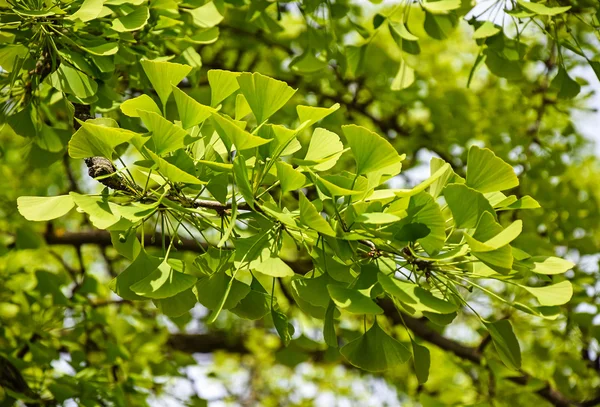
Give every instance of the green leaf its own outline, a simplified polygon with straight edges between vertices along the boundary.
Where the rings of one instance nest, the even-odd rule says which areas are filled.
[[[159,61],[142,60],[141,63],[143,69],[159,97],[164,107],[172,91],[172,85],[176,85],[189,74],[193,67],[175,63]]]
[[[293,71],[306,74],[313,74],[326,68],[328,65],[327,61],[325,61],[315,56],[312,51],[309,50],[300,55],[292,60],[289,65],[289,68]]]
[[[193,175],[186,172],[174,165],[168,162],[157,155],[151,151],[147,150],[147,152],[150,156],[152,160],[156,163],[158,170],[163,176],[172,182],[180,182],[190,184],[201,185],[206,183],[200,180]]]
[[[572,284],[568,281],[563,281],[559,283],[542,287],[534,287],[520,286],[536,297],[541,306],[550,306],[566,304],[571,299],[573,292]]]
[[[495,347],[501,359],[506,366],[514,370],[520,369],[521,365],[521,358],[520,347],[509,320],[500,320],[492,323],[488,322],[483,322],[490,334]]]
[[[408,197],[416,195],[424,190],[431,185],[441,177],[447,174],[451,168],[449,164],[445,163],[433,173],[430,177],[411,189],[398,189],[394,190],[394,194],[398,197]]]
[[[194,294],[192,289],[190,288],[171,297],[163,299],[156,299],[152,301],[158,309],[165,315],[171,317],[178,317],[184,314],[193,308],[197,302],[196,296]]]
[[[430,366],[431,365],[429,349],[424,346],[418,344],[413,340],[411,340],[412,344],[414,368],[419,384],[423,384],[427,382],[429,376]]]
[[[319,233],[323,234],[328,236],[335,237],[336,235],[334,231],[329,224],[320,214],[315,207],[305,196],[301,191],[299,194],[300,217],[300,221],[305,225],[313,229]]]
[[[315,183],[321,192],[327,196],[332,197],[349,196],[364,195],[365,190],[347,189],[351,187],[352,180],[349,179],[342,176],[337,175],[322,177],[316,174],[314,174]]]
[[[80,8],[73,14],[66,19],[73,20],[79,20],[83,22],[87,22],[92,20],[96,18],[101,14],[104,1],[102,0],[85,0],[82,4]]]
[[[431,255],[435,254],[443,248],[446,240],[446,221],[442,213],[439,205],[431,195],[425,192],[423,192],[411,197],[406,211],[410,215],[397,224],[398,230],[397,235],[401,239],[404,232],[409,232],[414,236],[413,232],[419,233],[424,228],[401,230],[408,224],[421,224],[426,226],[429,232],[426,236],[418,239],[418,243]]]
[[[162,262],[159,258],[148,255],[143,248],[133,262],[122,272],[109,283],[109,288],[116,294],[126,300],[144,300],[145,298],[133,292],[130,288],[132,285],[138,283],[159,267]]]
[[[138,110],[141,111],[153,112],[157,114],[162,114],[160,109],[151,97],[144,94],[137,97],[124,101],[120,106],[120,110],[126,115],[130,117],[140,117]]]
[[[225,271],[219,271],[208,277],[200,279],[196,285],[198,301],[207,308],[213,311],[218,308],[224,297],[226,296],[226,300],[221,307],[224,309],[230,309],[234,307],[250,293],[250,286],[226,274]]]
[[[426,12],[425,17],[424,28],[426,32],[431,38],[439,40],[443,40],[448,38],[454,30],[457,25],[457,18],[452,14],[445,15],[443,14],[434,14],[430,12]]]
[[[312,134],[308,149],[304,160],[296,160],[302,165],[311,166],[316,171],[326,171],[334,166],[344,150],[344,147],[337,134],[322,128],[316,128]]]
[[[390,213],[376,212],[371,213],[364,213],[356,218],[355,222],[360,223],[380,225],[393,223],[401,220],[400,217]]]
[[[338,110],[341,104],[337,103],[328,108],[298,105],[296,108],[300,123],[308,127],[314,124]]]
[[[402,159],[391,144],[387,140],[375,133],[363,127],[354,125],[344,125],[342,129],[355,158],[356,164],[356,172],[359,174],[367,174],[396,164],[402,161]]]
[[[570,77],[565,69],[561,66],[557,74],[551,83],[551,88],[557,91],[557,96],[562,99],[571,99],[575,97],[580,93],[581,89],[581,85]]]
[[[245,162],[245,158],[241,155],[237,155],[234,160],[233,167],[234,175],[236,184],[240,193],[246,202],[252,207],[254,207],[254,194],[251,183],[252,182],[249,178],[248,171]]]
[[[415,81],[415,75],[413,67],[408,66],[404,59],[401,59],[399,67],[396,75],[392,82],[391,86],[391,90],[395,91],[399,91],[407,88],[411,86]]]
[[[203,5],[203,6],[192,9],[183,9],[187,12],[192,16],[194,26],[195,25],[201,28],[209,28],[213,27],[217,25],[222,21],[224,17],[218,9],[213,1],[210,1]]]
[[[82,159],[95,156],[101,156],[111,160],[114,152],[114,148],[119,145],[128,141],[138,134],[131,131],[123,129],[98,125],[86,121],[81,127],[73,136],[68,144],[68,151],[70,156],[75,159]]]
[[[98,40],[88,41],[80,40],[79,46],[84,50],[89,53],[95,56],[108,56],[113,55],[117,53],[119,49],[119,44],[116,42],[107,42],[103,40]]]
[[[474,236],[466,234],[464,236],[467,242],[473,251],[480,252],[486,252],[498,249],[503,246],[507,245],[519,236],[522,230],[522,221],[518,220],[499,232],[494,236],[490,238],[483,243]],[[484,213],[477,229],[484,228],[487,226],[485,219],[490,217],[492,222],[494,221],[493,216],[487,212]]]
[[[253,263],[253,269],[258,272],[273,277],[280,278],[293,276],[295,273],[285,262],[275,255],[270,256],[258,264]]]
[[[335,328],[334,313],[336,309],[334,301],[330,301],[327,308],[325,317],[323,333],[324,339],[327,345],[331,347],[338,348],[338,342],[336,333]]]
[[[297,190],[301,188],[305,185],[307,180],[305,176],[299,171],[295,169],[289,164],[282,161],[276,161],[277,175],[280,182],[281,189],[284,194],[288,192]]]
[[[255,116],[258,123],[261,124],[277,111],[283,107],[296,91],[284,82],[256,73],[242,73],[237,79],[241,91],[244,95]]]
[[[215,107],[226,98],[239,89],[239,84],[237,80],[241,73],[222,70],[209,70],[207,75],[211,90],[211,106]]]
[[[461,7],[461,0],[442,0],[434,1],[428,0],[430,1],[424,1],[421,3],[423,8],[432,13],[437,14],[445,14],[453,10],[455,10]]]
[[[422,312],[424,311],[441,314],[449,314],[458,310],[458,305],[444,300],[435,296],[430,292],[422,288],[415,284],[408,282],[404,282],[388,276],[382,273],[378,273],[377,277],[379,282],[383,288],[385,292],[414,309]]]
[[[543,4],[539,3],[528,2],[524,0],[517,0],[518,4],[527,10],[539,15],[552,16],[568,11],[572,6],[553,7],[549,7]]]
[[[80,99],[86,99],[95,95],[98,89],[97,83],[87,75],[79,70],[72,67],[66,63],[64,61],[49,77],[50,84],[58,90],[75,96]]]
[[[24,58],[28,53],[28,48],[20,44],[16,45],[10,44],[4,44],[0,49],[0,65],[2,69],[8,72],[12,72],[15,62],[18,58]]]
[[[126,15],[113,20],[112,26],[111,28],[116,31],[121,33],[139,30],[145,26],[150,16],[149,7],[144,6],[135,7],[133,11]]]
[[[327,289],[331,298],[338,307],[352,313],[359,314],[381,314],[384,312],[382,308],[377,305],[371,298],[363,294],[359,291],[334,284],[327,285]]]
[[[297,294],[298,297],[316,307],[327,308],[330,302],[329,293],[327,289],[327,285],[334,282],[330,276],[326,273],[325,273],[317,277],[310,278],[297,276],[293,278],[291,284],[293,289]]]
[[[131,291],[140,296],[153,299],[160,299],[172,297],[194,286],[197,280],[196,277],[176,271],[165,260],[153,271],[142,280],[130,286]]]
[[[550,257],[542,256],[535,256],[528,260],[530,261],[528,262],[533,263],[532,271],[539,274],[551,275],[562,274],[571,269],[576,265],[569,261],[560,258],[549,256]]]
[[[61,217],[67,214],[75,205],[71,196],[69,195],[62,195],[60,196],[43,197],[25,196],[17,197],[17,204],[19,213],[29,221],[47,221]]]
[[[230,311],[243,318],[251,320],[260,320],[270,312],[271,295],[267,294],[263,287],[254,279],[251,284],[251,289],[247,295],[234,307],[230,309]]]
[[[217,113],[213,113],[212,117],[215,129],[227,147],[231,148],[232,143],[238,151],[242,151],[255,148],[272,141],[272,139],[265,139],[253,135],[241,128],[233,121]]]
[[[82,195],[75,192],[70,192],[70,195],[79,209],[88,214],[93,225],[100,229],[107,229],[116,224],[120,221],[121,217],[118,213],[118,205],[108,201],[105,197]]]
[[[128,259],[132,261],[138,256],[142,248],[140,243],[136,235],[134,229],[129,232],[124,233],[121,231],[110,231],[111,241],[113,247],[119,254]],[[124,236],[125,240],[122,240]]]
[[[390,336],[380,328],[376,321],[375,321],[371,328],[363,335],[345,345],[340,349],[340,353],[347,359],[350,364],[364,370],[371,372],[379,372],[388,370],[406,362],[410,358],[411,354],[407,347]]]
[[[278,333],[284,344],[284,346],[288,346],[291,340],[295,330],[292,324],[289,323],[286,315],[281,312],[271,308],[271,314],[273,321],[275,327]]]
[[[235,120],[240,120],[242,119],[251,113],[251,109],[246,100],[243,94],[238,94],[236,95],[235,106]]]
[[[408,41],[418,41],[419,38],[408,31],[406,27],[403,22],[392,22],[390,21],[389,25],[392,30],[401,38]]]
[[[483,193],[501,191],[515,187],[519,185],[519,181],[512,167],[488,149],[482,149],[475,145],[470,148],[467,163],[467,168],[466,185]]]
[[[151,138],[154,146],[153,150],[159,155],[163,155],[185,147],[189,138],[188,133],[183,129],[175,125],[171,122],[164,118],[159,114],[153,112],[138,110],[139,116],[149,131],[152,132]]]
[[[457,228],[475,228],[484,212],[488,212],[493,215],[495,214],[494,210],[487,199],[479,192],[463,184],[449,184],[444,189],[444,196],[454,218],[454,222]]]
[[[473,38],[476,39],[482,39],[486,38],[491,37],[502,31],[502,29],[496,26],[492,21],[486,21],[474,31]]]

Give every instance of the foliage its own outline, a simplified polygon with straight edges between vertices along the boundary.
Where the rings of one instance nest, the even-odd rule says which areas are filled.
[[[419,403],[527,405],[544,399],[554,405],[594,405],[598,361],[593,359],[600,330],[581,305],[596,307],[596,279],[583,267],[600,243],[597,178],[598,164],[571,118],[570,109],[584,107],[589,94],[586,80],[574,76],[585,66],[597,75],[598,3],[582,1],[496,1],[486,10],[463,1],[429,1],[367,6],[353,2],[113,1],[40,2],[32,0],[1,2],[0,100],[6,125],[1,132],[4,249],[0,258],[0,401],[57,404],[73,399],[82,404],[146,405],[150,395],[165,395],[162,377],[177,377],[196,364],[189,352],[214,352],[213,373],[227,386],[227,375],[248,367],[250,394],[230,391],[229,399],[277,405],[299,403],[292,393],[267,378],[293,375],[307,360],[313,361],[313,383],[340,396],[355,373],[334,370],[340,364],[375,373]],[[426,180],[402,186],[425,149],[434,152]],[[85,158],[88,176],[73,171],[65,152],[75,164]],[[56,367],[59,360],[69,365],[69,374]],[[191,334],[190,327],[200,322],[203,332]],[[89,176],[106,187],[100,192]],[[356,402],[365,395],[349,392]],[[467,332],[466,342],[453,337]],[[202,403],[196,394],[188,403]]]

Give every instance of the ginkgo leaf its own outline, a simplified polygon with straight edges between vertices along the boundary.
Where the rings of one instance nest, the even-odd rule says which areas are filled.
[[[246,284],[228,275],[223,271],[219,271],[208,277],[200,279],[196,285],[197,298],[200,303],[212,311],[218,308],[224,297],[227,297],[222,306],[223,309],[230,309],[236,306],[250,291],[250,287]]]
[[[434,1],[428,0],[430,1],[424,1],[421,3],[424,8],[431,13],[436,14],[445,14],[453,10],[455,10],[461,7],[461,0],[442,0]]]
[[[243,94],[237,94],[235,104],[235,118],[236,120],[240,120],[251,113],[252,111],[245,98]]]
[[[349,312],[359,314],[383,314],[383,309],[376,304],[371,298],[354,289],[348,288],[335,284],[327,284],[327,289],[332,300],[333,300],[337,307]]]
[[[431,185],[441,177],[446,174],[451,167],[447,162],[439,168],[427,179],[418,185],[410,189],[398,189],[394,190],[394,195],[401,197],[407,197],[416,195],[424,190]]]
[[[501,191],[515,187],[519,185],[518,179],[512,167],[488,149],[483,149],[474,145],[469,150],[467,165],[466,185],[471,188],[483,193]]]
[[[149,8],[145,6],[138,6],[133,11],[126,15],[113,20],[112,29],[118,32],[126,32],[139,30],[145,26],[150,16]]]
[[[435,296],[430,292],[413,283],[400,281],[392,277],[389,277],[382,273],[378,273],[377,277],[385,292],[414,309],[421,311],[426,311],[441,314],[448,314],[458,310],[458,306],[455,304],[442,299]]]
[[[89,215],[90,220],[94,226],[100,229],[107,229],[119,222],[121,218],[117,211],[118,205],[108,201],[105,197],[85,195],[79,194],[75,192],[70,192],[70,195],[79,209]]]
[[[142,60],[141,63],[142,67],[163,105],[164,107],[172,91],[172,85],[176,85],[187,76],[192,69],[191,66],[168,62],[160,61]]]
[[[267,258],[261,262],[256,265],[253,261],[253,269],[256,271],[269,276],[278,278],[289,277],[294,275],[294,271],[282,260],[279,257],[273,256]]]
[[[427,382],[429,376],[429,372],[431,363],[429,349],[424,346],[418,344],[413,340],[411,340],[412,344],[414,365],[415,371],[419,384],[423,384]]]
[[[207,182],[202,181],[193,175],[189,173],[184,171],[176,166],[170,163],[151,151],[147,150],[147,152],[156,164],[159,172],[167,179],[173,182],[180,182],[190,184],[201,185]]]
[[[418,41],[419,38],[411,33],[402,22],[390,22],[389,25],[392,30],[401,38],[408,41]]]
[[[143,279],[132,285],[130,288],[132,292],[140,296],[153,299],[158,299],[169,298],[194,286],[197,280],[194,276],[176,271],[164,260],[158,267]]]
[[[211,90],[211,106],[215,107],[226,98],[239,89],[239,84],[237,80],[241,73],[222,70],[213,70],[208,71],[207,75]]]
[[[288,192],[297,190],[301,188],[305,185],[307,178],[301,172],[295,169],[289,164],[282,161],[277,161],[276,164],[277,172],[281,188],[283,194]]]
[[[393,223],[401,220],[401,218],[393,214],[389,213],[377,212],[371,213],[364,213],[360,215],[360,216],[356,218],[355,222],[359,223],[374,224],[378,225],[387,224]]]
[[[571,6],[549,7],[544,4],[540,3],[529,2],[524,0],[517,0],[518,4],[527,10],[540,15],[552,16],[563,13],[571,9]]]
[[[71,15],[66,18],[72,20],[78,20],[84,22],[90,21],[96,18],[101,14],[104,1],[102,0],[85,0],[77,11]]]
[[[395,149],[387,140],[375,133],[363,127],[354,125],[344,125],[342,129],[356,161],[356,173],[361,174],[367,174],[390,166],[400,162],[401,158]]]
[[[547,286],[541,287],[534,287],[520,286],[536,297],[541,306],[550,306],[566,304],[571,298],[573,294],[572,284],[568,281],[562,281],[562,282]]]
[[[20,214],[28,220],[31,221],[47,221],[61,217],[67,214],[75,205],[71,196],[69,195],[61,195],[59,196],[40,197],[30,196],[22,196],[17,199],[17,206]]]
[[[531,272],[532,271],[539,274],[554,275],[558,274],[562,274],[571,269],[576,265],[573,262],[565,260],[561,258],[549,256],[534,256],[529,259],[528,263],[532,264]]]
[[[153,112],[160,115],[162,114],[160,109],[151,97],[144,94],[137,97],[124,101],[120,106],[120,110],[126,115],[130,117],[140,117],[138,110],[142,111]]]
[[[316,171],[326,171],[334,166],[344,150],[344,147],[338,135],[330,131],[320,128],[316,128],[312,134],[308,149],[304,160],[295,160],[302,165],[311,166]]]
[[[475,228],[479,220],[484,212],[488,212],[493,215],[495,212],[487,199],[479,192],[463,184],[449,184],[444,189],[443,193],[447,203],[453,215],[455,224],[457,228]]]
[[[376,320],[373,325],[365,334],[350,342],[341,348],[340,352],[352,365],[364,370],[371,372],[379,372],[388,370],[406,362],[410,358],[411,353],[407,347],[390,336],[380,328]]]
[[[151,138],[154,144],[154,151],[159,155],[163,155],[185,147],[188,134],[185,130],[162,117],[161,115],[154,112],[143,111],[139,110],[138,113],[143,122],[151,133],[152,133]]]
[[[305,126],[310,126],[330,115],[339,109],[340,105],[341,104],[337,103],[328,108],[298,105],[296,108],[300,123],[302,124],[306,123]]]
[[[509,244],[518,237],[522,230],[522,220],[517,220],[494,236],[483,242],[482,242],[467,234],[464,235],[467,242],[473,251],[480,252],[486,252],[498,249],[501,247]],[[481,218],[487,217],[493,220],[493,216],[486,211]]]
[[[81,127],[72,137],[68,144],[68,151],[71,158],[78,159],[82,159],[95,156],[101,156],[111,160],[115,147],[132,139],[138,133],[123,129],[103,126],[87,122],[85,122]]]
[[[258,123],[262,123],[266,120],[273,114],[283,107],[296,91],[284,82],[263,75],[259,73],[242,73],[237,79],[241,91],[244,95],[255,116]]]
[[[82,72],[82,71],[71,66],[67,62],[62,62],[58,68],[49,75],[49,80],[52,86],[58,90],[75,96],[81,99],[86,99],[95,95],[98,89],[98,84],[89,76]]]
[[[315,207],[305,196],[301,191],[299,194],[300,217],[300,221],[305,225],[311,228],[320,233],[328,236],[335,237],[336,235],[334,231],[329,224],[320,214]]]
[[[521,356],[519,343],[514,333],[510,321],[506,320],[501,320],[494,322],[482,322],[489,332],[495,347],[501,359],[506,366],[514,370],[520,369],[521,365]]]
[[[212,113],[216,112],[214,108],[201,104],[174,85],[173,85],[173,93],[181,121],[184,129],[188,129],[203,122],[210,117]]]
[[[109,283],[109,288],[123,299],[128,300],[143,300],[145,298],[133,292],[130,288],[133,285],[144,279],[161,265],[162,261],[161,259],[157,257],[149,256],[143,248],[138,255],[129,266]]]
[[[490,37],[495,35],[501,31],[501,28],[497,27],[493,22],[489,21],[485,21],[480,27],[476,29],[473,35],[473,39],[481,39]]]
[[[197,302],[197,300],[192,289],[190,288],[171,297],[162,299],[154,299],[153,302],[158,309],[165,315],[171,317],[179,317],[193,308]]]
[[[231,146],[232,143],[238,151],[252,149],[272,141],[271,139],[265,139],[253,135],[236,125],[236,123],[217,113],[213,113],[212,118],[217,132],[225,144]]]
[[[185,9],[185,11],[191,14],[192,18],[193,24],[201,28],[209,28],[213,27],[217,25],[223,20],[223,16],[213,1],[210,1],[202,6],[192,9]]]
[[[391,90],[395,91],[399,91],[407,88],[411,86],[415,81],[415,73],[413,68],[407,65],[404,59],[401,59],[399,67],[397,73],[392,82],[391,86]]]
[[[338,184],[339,179],[330,178],[328,179],[315,174],[314,176],[316,184],[322,192],[326,195],[331,197],[348,196],[353,196],[360,195],[364,194],[365,190],[357,190],[349,189],[343,186]],[[347,187],[351,187],[351,185],[346,185]]]

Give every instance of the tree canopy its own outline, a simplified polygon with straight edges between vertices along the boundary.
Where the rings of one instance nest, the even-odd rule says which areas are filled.
[[[586,133],[598,122],[593,99],[600,79],[600,5],[595,0],[492,0],[475,4],[468,0],[337,1],[153,0],[0,0],[0,405],[81,405],[85,406],[206,405],[207,401],[242,405],[446,405],[501,406],[515,405],[600,406],[600,321],[598,317],[598,249],[600,245],[600,164]]]

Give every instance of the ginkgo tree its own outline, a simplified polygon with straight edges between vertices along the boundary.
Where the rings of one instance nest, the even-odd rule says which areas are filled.
[[[146,60],[141,63],[156,91],[157,101],[145,94],[128,100],[120,107],[124,114],[139,119],[147,130],[146,134],[121,128],[110,118],[93,118],[81,123],[69,142],[68,150],[72,159],[102,158],[113,170],[95,179],[109,186],[108,177],[124,186],[105,190],[99,195],[76,194],[48,197],[19,197],[19,212],[30,221],[45,221],[62,216],[74,208],[86,214],[94,227],[110,231],[115,249],[132,263],[108,285],[123,300],[150,301],[165,315],[178,318],[199,303],[211,310],[206,322],[212,323],[226,310],[249,320],[268,319],[286,345],[292,339],[295,329],[279,306],[275,286],[289,283],[293,297],[304,314],[322,320],[324,342],[338,348],[349,363],[367,371],[385,371],[414,357],[421,381],[426,381],[430,362],[428,351],[412,339],[412,345],[400,342],[383,329],[376,318],[385,311],[378,303],[386,297],[401,313],[426,316],[433,324],[446,325],[464,308],[472,309],[462,292],[477,289],[493,295],[484,281],[496,280],[513,285],[527,294],[521,302],[510,298],[498,298],[520,311],[544,318],[554,319],[573,294],[569,280],[549,280],[548,275],[560,275],[573,267],[572,263],[553,256],[532,256],[512,244],[522,231],[522,221],[516,220],[503,226],[498,220],[501,212],[539,208],[538,202],[528,196],[520,198],[502,193],[520,184],[512,168],[489,150],[473,146],[469,152],[465,179],[458,175],[441,159],[432,159],[430,177],[412,189],[389,189],[384,183],[399,174],[404,158],[383,137],[359,125],[342,126],[343,137],[315,125],[338,108],[298,105],[297,127],[289,128],[270,122],[271,118],[296,92],[285,83],[256,73],[209,71],[211,106],[200,103],[175,86],[192,68],[177,64]],[[519,345],[508,320],[492,321],[481,318],[482,326],[488,330],[501,360],[512,370],[522,367]],[[364,319],[365,332],[352,341],[339,339],[336,323],[342,314]],[[205,253],[188,263],[172,257],[181,235],[192,238]],[[312,263],[309,273],[297,273],[285,261],[290,250],[308,254]],[[162,240],[162,251],[151,254],[146,250],[144,237],[152,225]],[[336,171],[336,161],[349,154],[355,162],[354,171]],[[172,121],[163,116],[169,97],[175,100],[179,117]],[[235,109],[228,116],[222,103],[236,92]]]
[[[543,405],[593,407],[600,401],[597,253],[600,242],[599,164],[585,130],[595,123],[593,94],[599,73],[600,3],[594,0],[393,1],[307,0],[297,1],[181,0],[0,0],[0,405],[204,405],[208,402],[248,405],[457,405],[486,406]]]

